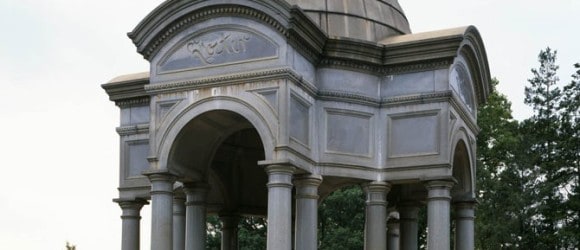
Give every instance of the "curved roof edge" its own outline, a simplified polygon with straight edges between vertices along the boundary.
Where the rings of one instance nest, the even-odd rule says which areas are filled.
[[[385,56],[385,62],[398,63],[412,62],[421,59],[436,59],[438,58],[463,56],[468,62],[469,70],[474,74],[473,78],[478,98],[478,103],[482,104],[486,102],[488,96],[491,90],[490,83],[491,79],[489,65],[487,55],[481,35],[475,26],[467,26],[455,28],[389,37],[379,42],[386,47]]]

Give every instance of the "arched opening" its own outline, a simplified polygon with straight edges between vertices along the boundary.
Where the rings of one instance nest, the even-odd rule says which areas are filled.
[[[460,140],[457,144],[454,151],[453,158],[452,168],[453,176],[457,182],[454,186],[452,190],[452,196],[454,201],[460,201],[469,200],[473,199],[473,189],[471,163],[468,149],[464,141]]]
[[[205,183],[209,188],[206,200],[208,231],[207,248],[219,248],[221,237],[225,234],[226,220],[236,228],[229,232],[234,234],[260,224],[265,225],[268,191],[266,186],[268,179],[267,174],[258,162],[265,159],[264,147],[259,133],[249,120],[241,115],[231,111],[223,110],[213,110],[198,115],[186,124],[178,134],[172,146],[168,160],[168,168],[179,176],[179,181],[185,184]],[[244,249],[244,242],[240,242],[240,249]],[[265,240],[265,232],[262,239]]]

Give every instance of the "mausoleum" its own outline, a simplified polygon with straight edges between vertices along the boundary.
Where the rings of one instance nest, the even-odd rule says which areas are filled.
[[[116,130],[120,137],[119,197],[115,199],[122,209],[122,250],[139,250],[140,212],[144,204],[151,213],[151,246],[152,250],[182,250],[205,249],[206,219],[209,214],[218,215],[223,223],[222,249],[237,249],[236,224],[241,216],[265,216],[268,222],[267,250],[317,249],[317,208],[322,199],[344,185],[362,185],[366,195],[365,250],[417,249],[419,207],[427,206],[428,246],[429,250],[447,250],[453,238],[457,249],[474,249],[475,166],[477,125],[477,108],[485,102],[490,90],[490,74],[484,46],[478,30],[473,26],[413,34],[402,8],[396,0],[170,0],[162,3],[141,21],[129,34],[139,53],[151,63],[149,72],[120,76],[101,86],[120,110],[120,124]],[[388,212],[397,211],[399,220],[388,220]],[[455,235],[450,235],[452,219]]]

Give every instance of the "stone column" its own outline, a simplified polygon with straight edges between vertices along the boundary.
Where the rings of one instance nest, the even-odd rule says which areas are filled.
[[[322,181],[322,177],[318,175],[304,175],[295,177],[294,184],[296,188],[296,192],[295,196],[296,201],[295,222],[295,241],[294,245],[295,249],[308,250],[316,250],[318,241],[317,235],[318,211],[318,188]]]
[[[408,203],[400,206],[399,211],[400,219],[399,217],[400,227],[400,250],[418,250],[418,220],[419,204],[412,204]]]
[[[184,191],[186,195],[186,229],[185,250],[202,250],[206,249],[206,207],[207,194],[209,190],[209,186],[204,183],[189,183],[184,185]]]
[[[385,182],[372,182],[363,186],[366,196],[365,232],[365,245],[364,249],[371,250],[385,250],[387,245],[386,239],[387,229],[387,199],[387,193],[390,191],[391,185]]]
[[[450,204],[451,198],[450,191],[455,182],[443,180],[444,181],[430,181],[425,184],[428,191],[427,203],[428,235],[427,246],[429,250],[450,250]]]
[[[240,217],[236,215],[221,215],[220,219],[222,223],[222,231],[221,246],[221,250],[238,250],[238,225]]]
[[[185,248],[185,198],[182,193],[179,195],[175,195],[173,203],[173,250],[184,250]]]
[[[476,205],[475,199],[470,201],[461,201],[454,204],[456,229],[455,232],[455,248],[461,250],[474,250],[474,224],[475,214],[474,209]]]
[[[387,225],[387,249],[390,250],[399,250],[400,246],[400,224],[399,219],[395,217],[397,216],[393,216],[388,218]]]
[[[173,234],[172,236],[173,228],[173,185],[177,177],[169,173],[146,173],[151,183],[151,205],[152,209],[151,242],[151,250],[164,250],[173,249]]]
[[[284,165],[272,165],[265,167],[269,177],[268,188],[268,211],[267,246],[267,250],[291,250],[292,246],[292,222],[291,218],[292,214],[292,176],[295,170],[295,167]]]
[[[129,200],[123,199],[115,199],[114,202],[118,203],[122,210],[122,216],[121,214],[122,224],[122,250],[140,250],[140,211],[143,206],[149,203],[143,199],[133,199]]]

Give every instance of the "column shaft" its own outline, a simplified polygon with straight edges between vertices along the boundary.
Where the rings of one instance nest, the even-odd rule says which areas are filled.
[[[394,218],[390,218],[387,222],[387,249],[390,250],[399,250],[400,248],[400,224],[398,219]]]
[[[167,173],[149,173],[148,177],[151,183],[151,206],[152,210],[151,239],[151,250],[165,250],[173,248],[173,207],[173,185],[176,179],[174,175]]]
[[[476,203],[475,201],[466,201],[464,202],[459,202],[454,204],[455,210],[455,220],[456,224],[455,239],[455,248],[459,250],[474,250],[474,221],[475,217],[474,210]]]
[[[363,187],[365,191],[366,195],[365,235],[365,250],[385,250],[387,245],[386,239],[387,229],[387,199],[386,201],[387,193],[390,191],[391,185],[385,182],[372,182],[367,184]]]
[[[121,250],[140,250],[140,211],[143,205],[147,204],[147,201],[143,199],[126,200],[118,199],[113,200],[118,203],[122,210],[122,243]]]
[[[185,184],[184,191],[186,194],[186,229],[185,250],[206,250],[206,201],[209,188],[205,183],[197,183],[195,184]]]
[[[318,241],[317,235],[318,213],[318,188],[322,180],[321,176],[313,175],[309,175],[305,176],[298,176],[294,182],[296,189],[295,233],[295,244],[294,242],[295,249],[308,250],[316,250]]]
[[[450,181],[430,181],[425,184],[428,191],[427,217],[428,215],[428,246],[429,250],[450,250],[450,202],[451,200],[450,191],[454,183]]]
[[[222,233],[221,246],[221,250],[238,250],[238,225],[240,218],[236,215],[229,215],[225,216],[219,216],[222,223]]]
[[[267,243],[267,250],[291,250],[292,246],[292,222],[291,218],[292,212],[292,178],[295,168],[290,166],[278,165],[271,165],[265,168],[269,176],[268,189],[268,214]]]
[[[400,250],[418,250],[418,218],[419,206],[402,206],[399,208],[400,220]]]
[[[185,197],[174,197],[173,208],[173,250],[184,250],[185,248]]]

